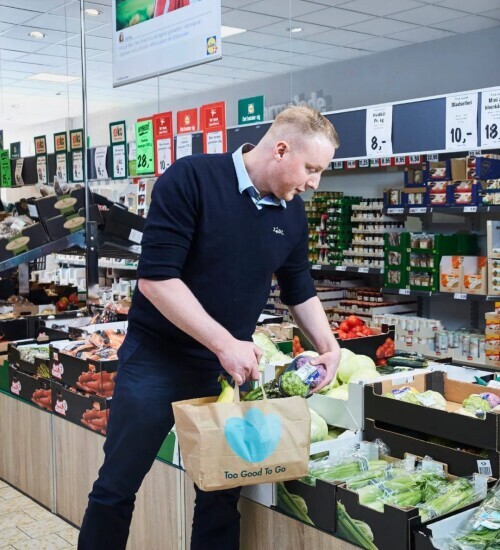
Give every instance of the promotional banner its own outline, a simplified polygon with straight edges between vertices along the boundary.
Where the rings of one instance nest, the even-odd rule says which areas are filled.
[[[1,187],[11,187],[12,185],[11,170],[10,163],[9,150],[3,150],[3,148],[0,152],[0,183]]]
[[[467,149],[477,148],[478,142],[477,123],[478,93],[473,93],[454,96],[446,96],[446,150]]]
[[[24,158],[17,158],[16,161],[14,177],[15,183],[17,185],[24,185],[24,181],[22,175],[24,163]]]
[[[37,169],[37,183],[44,184],[48,183],[47,174],[47,151],[46,136],[35,136],[34,139],[35,152]]]
[[[155,174],[158,176],[162,174],[170,167],[174,160],[172,143],[173,137],[173,123],[172,112],[164,112],[153,116],[153,120],[155,147]]]
[[[182,134],[196,132],[198,129],[198,116],[197,109],[195,108],[177,112],[177,134]]]
[[[225,119],[225,102],[218,102],[201,106],[200,109],[200,121],[203,134],[203,153],[224,153],[227,149],[226,124]]]
[[[71,130],[70,132],[71,168],[72,182],[82,182],[84,179],[83,152],[83,132],[82,128],[77,130]]]
[[[123,179],[127,177],[127,164],[126,131],[126,121],[117,121],[109,124],[110,132],[111,153],[112,173],[112,179]],[[108,176],[106,170],[106,176],[102,175],[103,178]],[[101,172],[102,170],[102,162],[101,164]]]
[[[221,59],[221,0],[113,0],[113,86],[115,87],[216,60]]]
[[[139,119],[135,125],[136,147],[136,155],[137,159],[136,164],[136,170],[138,175],[153,174],[155,169],[154,148],[153,125],[152,119]]]
[[[264,95],[241,99],[238,102],[238,125],[248,124],[262,122],[264,119]]]
[[[21,156],[21,142],[15,142],[10,144],[10,155],[11,159],[19,159]]]
[[[492,91],[482,92],[481,119],[481,146],[484,147],[488,146],[495,147],[500,147],[500,88]]]
[[[54,134],[54,147],[56,162],[56,175],[60,183],[61,182],[68,182],[67,171],[67,151],[68,147],[67,138],[67,132],[61,132]]]
[[[108,179],[108,176],[106,164],[107,154],[108,149],[106,146],[96,147],[94,158],[95,171],[98,179]]]

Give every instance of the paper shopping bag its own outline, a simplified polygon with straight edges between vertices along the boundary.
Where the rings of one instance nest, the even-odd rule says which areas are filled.
[[[189,476],[204,491],[224,489],[240,486],[296,479],[308,474],[308,466],[311,422],[308,406],[304,398],[296,397],[248,402],[216,403],[216,396],[173,403],[176,430],[184,466]]]

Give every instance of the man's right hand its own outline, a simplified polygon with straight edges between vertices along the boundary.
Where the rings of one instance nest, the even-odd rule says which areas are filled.
[[[243,341],[235,339],[230,345],[225,347],[223,351],[218,354],[218,358],[222,366],[230,376],[234,379],[236,384],[241,385],[246,381],[251,380],[259,380],[259,362],[263,354],[262,350],[252,342]]]

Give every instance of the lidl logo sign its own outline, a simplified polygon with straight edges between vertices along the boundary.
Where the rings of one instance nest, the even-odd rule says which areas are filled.
[[[252,123],[264,122],[264,96],[256,96],[250,98],[240,99],[238,102],[238,124],[240,125]]]
[[[216,54],[218,50],[216,36],[212,36],[207,38],[207,55],[211,55]]]

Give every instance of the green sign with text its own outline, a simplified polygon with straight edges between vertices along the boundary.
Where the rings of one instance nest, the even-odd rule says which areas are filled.
[[[10,143],[10,153],[11,159],[16,159],[21,158],[21,142]]]
[[[240,99],[238,102],[238,124],[241,125],[255,123],[259,123],[264,121],[264,96],[255,96],[255,97]]]
[[[155,169],[154,156],[153,122],[151,118],[147,120],[140,121],[135,124],[136,146],[136,170],[138,175],[149,174],[154,174]]]
[[[1,187],[12,187],[11,170],[9,152],[9,150],[0,150],[0,183]]]

